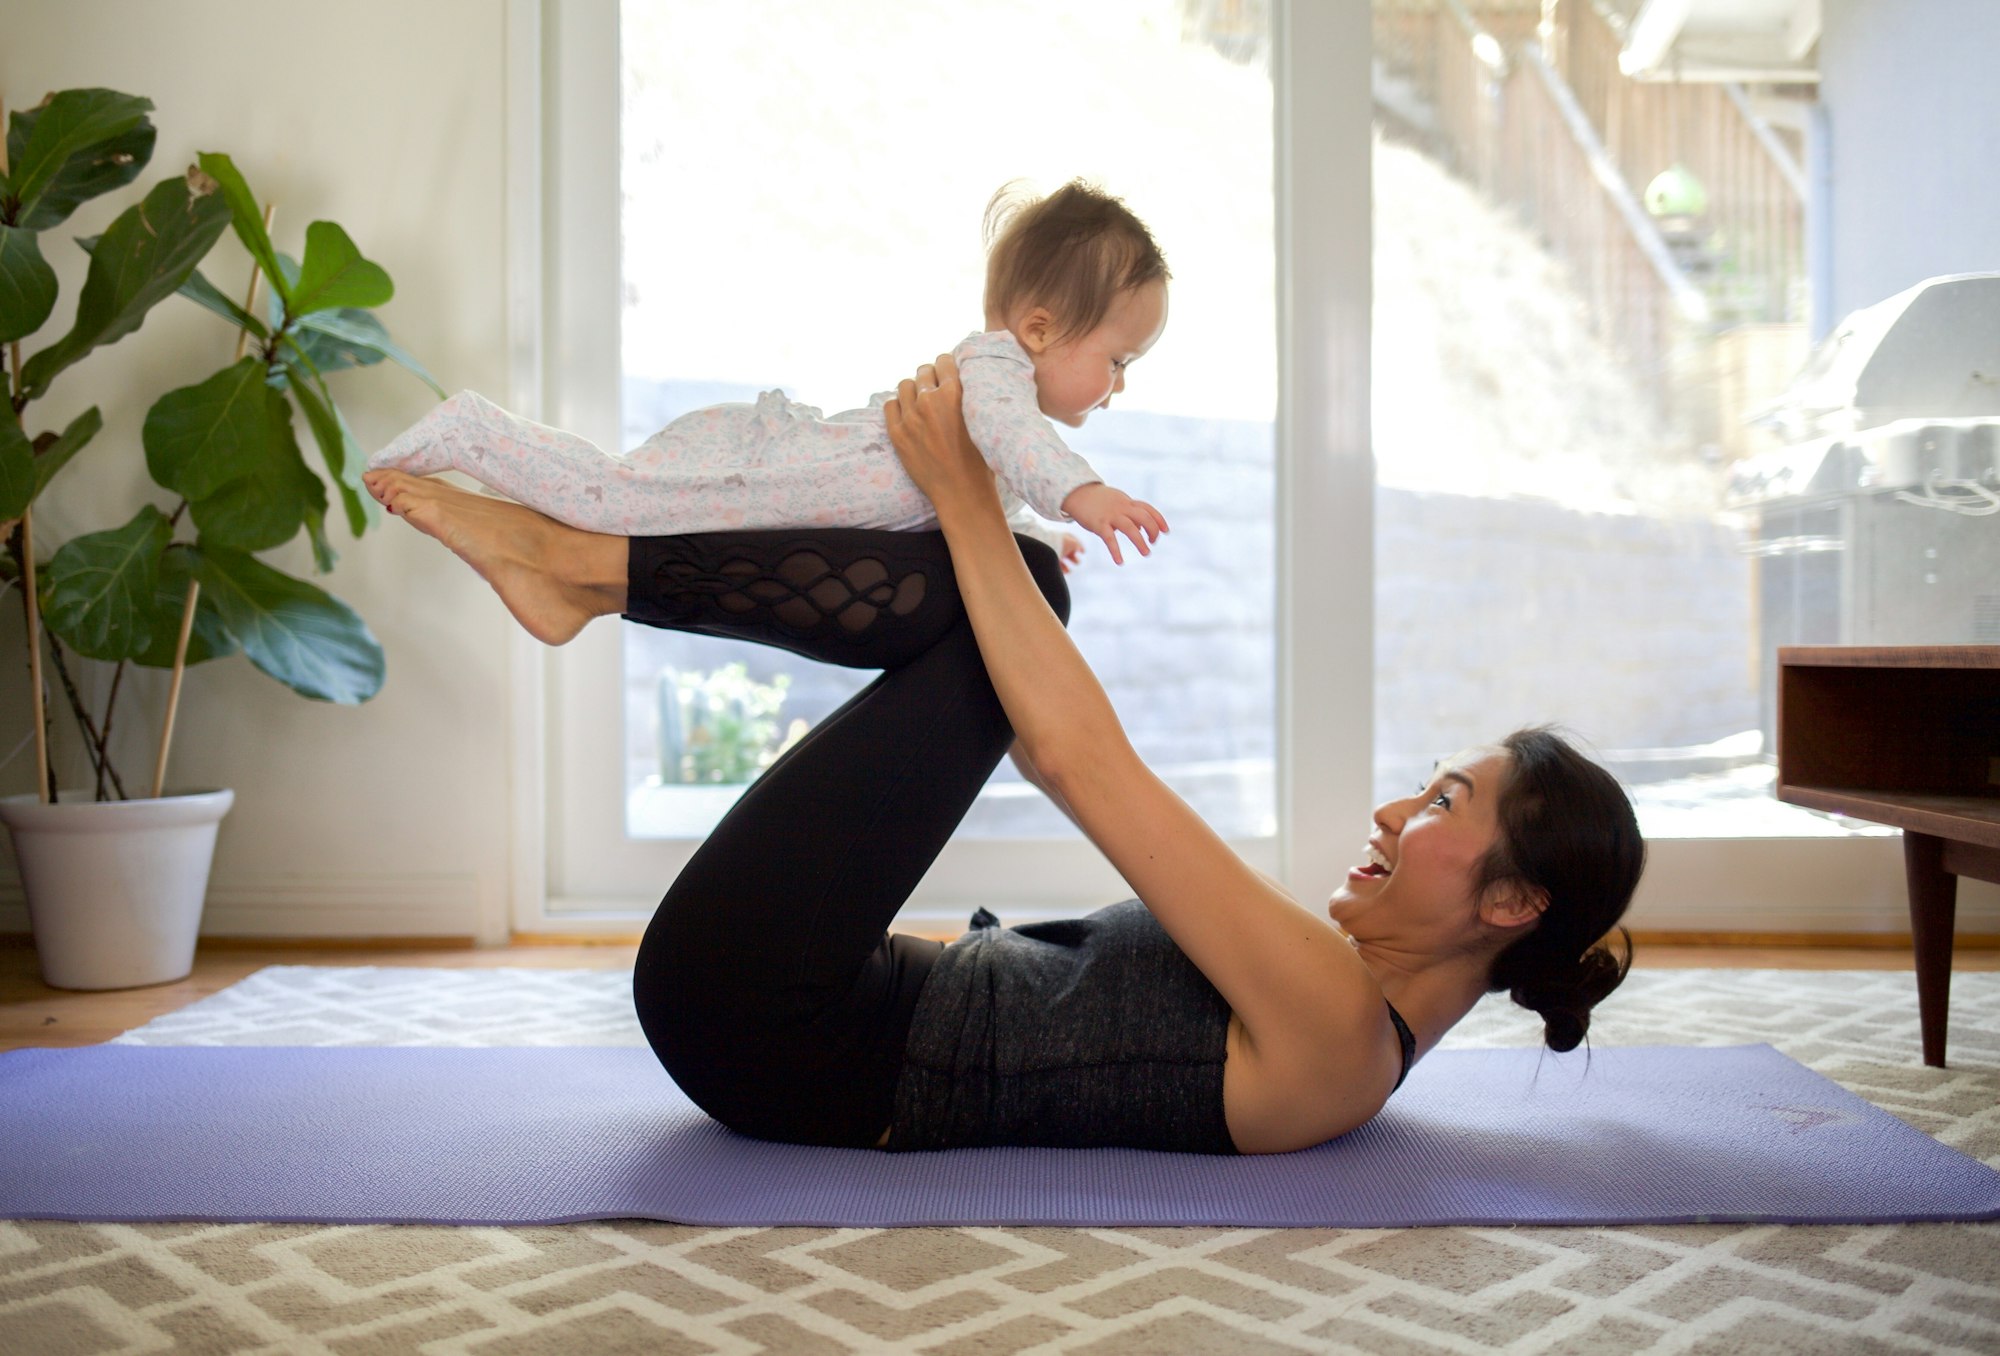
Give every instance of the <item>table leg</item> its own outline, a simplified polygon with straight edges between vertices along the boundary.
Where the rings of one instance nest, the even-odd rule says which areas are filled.
[[[1949,993],[1954,935],[1957,877],[1944,869],[1944,839],[1905,830],[1904,851],[1918,993],[1924,1064],[1944,1068]]]

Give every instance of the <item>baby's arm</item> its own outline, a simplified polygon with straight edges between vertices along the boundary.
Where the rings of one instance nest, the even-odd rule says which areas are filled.
[[[1106,542],[1115,563],[1123,563],[1116,537],[1121,531],[1142,554],[1150,554],[1150,545],[1168,526],[1155,509],[1105,484],[1085,459],[1068,448],[1051,428],[1037,403],[1032,363],[1022,350],[1003,336],[975,336],[955,352],[963,387],[962,411],[972,440],[1003,483],[1044,517],[1076,522]]]
[[[1036,397],[1032,364],[1017,345],[995,343],[981,336],[960,345],[955,354],[963,389],[962,409],[968,432],[983,456],[1005,485],[1045,518],[1060,521],[1069,519],[1063,503],[1078,487],[1102,480],[1087,461],[1062,443],[1040,411]]]

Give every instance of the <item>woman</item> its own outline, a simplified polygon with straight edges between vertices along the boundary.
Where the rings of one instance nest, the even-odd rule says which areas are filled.
[[[368,476],[375,496],[474,565],[533,634],[560,644],[598,614],[770,643],[820,660],[885,671],[778,760],[741,798],[674,882],[647,931],[635,968],[635,1005],[649,1041],[678,1085],[711,1116],[749,1135],[792,1142],[900,1149],[989,1143],[1112,1144],[1212,1152],[1287,1152],[1338,1136],[1372,1118],[1418,1059],[1488,990],[1503,989],[1544,1015],[1549,1045],[1569,1050],[1583,1038],[1591,1007],[1622,980],[1626,964],[1596,944],[1624,912],[1644,856],[1629,802],[1608,775],[1541,730],[1447,759],[1418,793],[1377,807],[1374,831],[1322,917],[1244,863],[1139,758],[1063,625],[1068,601],[1055,553],[1009,533],[992,475],[966,435],[950,358],[904,382],[886,412],[898,456],[938,511],[940,533],[804,530],[623,540],[575,531],[528,511],[387,471]],[[1075,922],[975,930],[949,947],[885,931],[1010,745],[1023,768],[1118,867],[1139,898]]]

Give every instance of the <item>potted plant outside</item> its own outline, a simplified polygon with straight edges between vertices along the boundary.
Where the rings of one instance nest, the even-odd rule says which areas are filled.
[[[53,315],[59,286],[41,244],[81,203],[130,184],[148,165],[156,136],[149,100],[103,89],[66,90],[8,118],[0,172],[0,332],[8,400],[0,425],[0,585],[19,596],[27,625],[37,792],[0,801],[21,868],[44,978],[55,987],[104,988],[163,982],[188,974],[218,824],[233,798],[228,790],[168,793],[164,782],[174,714],[186,666],[237,654],[306,698],[349,705],[369,700],[384,681],[383,652],[358,614],[332,595],[257,558],[307,533],[318,574],[336,562],[325,520],[334,501],[357,539],[380,517],[359,483],[365,460],[334,400],[328,374],[392,360],[437,387],[372,314],[393,295],[392,281],[333,222],[311,222],[300,259],[274,249],[268,219],[229,156],[204,152],[185,174],[161,180],[97,237],[77,240],[90,258],[70,329],[25,357],[21,351]],[[231,326],[237,358],[205,378],[162,394],[146,414],[140,441],[161,502],[143,502],[124,523],[55,544],[35,540],[33,504],[103,427],[94,405],[61,429],[31,433],[32,406],[84,356],[137,330],[153,306],[179,292]],[[109,741],[121,682],[129,665],[172,670],[150,786],[115,768]],[[76,722],[95,786],[58,789],[47,754],[50,677]],[[244,304],[227,297],[197,269],[224,231],[233,228],[256,266]],[[94,711],[75,670],[80,661],[113,666],[107,696]],[[327,475],[308,465],[294,428],[293,407],[302,413]]]

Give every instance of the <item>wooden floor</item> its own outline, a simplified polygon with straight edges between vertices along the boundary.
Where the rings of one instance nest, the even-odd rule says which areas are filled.
[[[385,965],[448,968],[629,969],[637,949],[630,945],[524,945],[484,949],[461,946],[260,945],[232,942],[202,945],[189,978],[172,983],[118,991],[80,992],[52,989],[42,982],[32,945],[25,937],[0,937],[0,1050],[32,1046],[73,1046],[99,1043],[231,985],[266,965]],[[1912,969],[1908,947],[1834,946],[1710,944],[1685,945],[1640,938],[1637,964],[1643,968],[1703,967],[1898,970]],[[2000,970],[2000,948],[1962,943],[1953,963],[1960,970]]]

